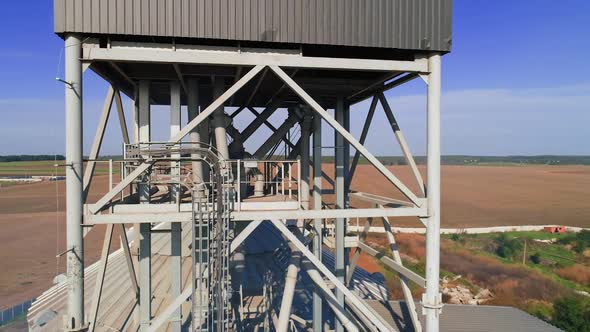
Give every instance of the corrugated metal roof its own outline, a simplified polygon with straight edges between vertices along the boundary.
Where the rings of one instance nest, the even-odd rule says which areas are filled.
[[[528,332],[559,332],[561,330],[551,325],[516,308],[499,306],[488,306],[462,305],[444,304],[440,318],[440,332],[507,332],[511,331]],[[407,307],[404,302],[396,301],[390,301],[388,306],[383,304],[382,302],[369,300],[368,303],[372,307],[401,332],[415,331],[404,323],[411,322],[407,311]],[[424,317],[419,311],[419,317],[424,325]],[[421,311],[421,305],[417,303],[418,310]]]
[[[197,38],[209,39],[325,45],[389,48],[394,49],[451,51],[452,0],[83,0],[54,0],[54,29],[56,33],[73,32],[100,34]]]

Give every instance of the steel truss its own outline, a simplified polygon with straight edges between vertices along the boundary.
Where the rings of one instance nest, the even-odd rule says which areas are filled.
[[[78,37],[66,38],[66,44],[75,51],[66,51],[68,80],[66,110],[68,115],[82,109],[77,102],[83,92],[74,83],[81,81],[81,68],[96,62],[106,62],[116,66],[116,62],[172,64],[178,78],[173,95],[174,109],[180,109],[180,86],[186,93],[194,84],[184,76],[178,64],[250,66],[244,75],[239,74],[230,88],[221,92],[183,127],[177,122],[169,140],[156,149],[140,146],[149,142],[149,135],[140,134],[149,128],[149,92],[141,92],[149,82],[139,81],[134,115],[136,152],[133,167],[126,168],[121,180],[95,203],[86,203],[71,195],[85,196],[92,179],[113,100],[117,107],[124,143],[130,145],[119,89],[114,85],[109,88],[86,170],[82,180],[80,167],[68,172],[68,233],[81,233],[81,223],[71,216],[84,207],[83,222],[85,226],[107,224],[100,264],[101,268],[96,282],[88,324],[83,319],[83,263],[77,260],[83,256],[81,239],[68,236],[68,280],[72,285],[68,301],[69,310],[66,328],[70,330],[96,329],[104,279],[114,226],[118,225],[134,290],[137,296],[142,331],[155,331],[167,322],[179,320],[179,308],[188,298],[193,297],[193,328],[197,328],[197,317],[204,318],[204,298],[217,304],[207,304],[206,323],[199,327],[209,331],[214,325],[218,331],[230,329],[229,288],[229,257],[263,220],[269,220],[288,241],[293,256],[285,285],[285,297],[276,324],[282,332],[290,326],[290,303],[298,270],[304,269],[318,286],[314,291],[314,331],[321,329],[322,301],[326,301],[337,316],[337,329],[383,331],[395,330],[346,286],[361,251],[378,258],[400,275],[405,298],[410,308],[412,324],[417,332],[422,330],[408,285],[411,280],[426,289],[421,303],[426,318],[425,331],[438,332],[438,318],[442,306],[438,282],[440,253],[440,54],[434,54],[409,61],[350,59],[308,57],[285,51],[262,52],[255,50],[183,48],[157,44],[112,43],[108,48],[95,47],[92,40],[83,43]],[[342,205],[337,209],[322,209],[321,187],[317,182],[313,188],[314,209],[259,211],[235,211],[231,204],[232,180],[231,169],[211,173],[216,183],[208,196],[192,195],[193,202],[186,204],[177,199],[176,204],[138,205],[127,203],[134,189],[149,192],[149,173],[165,159],[173,170],[183,160],[196,161],[181,155],[204,155],[211,151],[181,148],[184,137],[197,131],[242,88],[256,77],[261,76],[253,94],[268,73],[273,73],[284,83],[282,87],[291,89],[312,112],[305,136],[314,136],[313,164],[309,159],[309,152],[301,156],[303,166],[312,165],[314,182],[321,180],[321,148],[320,133],[322,120],[333,128],[342,141],[342,147],[352,145],[356,151],[353,161],[344,174],[337,174],[333,182],[337,192],[346,196],[361,154],[408,199],[394,206],[378,204],[373,208],[352,209]],[[151,298],[149,269],[144,268],[152,249],[140,247],[138,265],[127,238],[124,224],[133,223],[143,237],[152,233],[151,223],[180,223],[193,221],[193,267],[200,266],[193,278],[194,288],[178,288],[168,305],[155,317],[151,317],[151,310],[143,308]],[[334,118],[282,68],[303,69],[307,68],[358,71],[378,71],[386,73],[379,81],[347,98],[339,97],[340,109],[347,113],[350,103],[373,97],[360,140],[350,134],[345,118]],[[347,276],[335,275],[320,260],[324,220],[338,218],[344,220],[352,217],[383,219],[392,252],[392,258],[383,257],[363,241],[370,226],[369,221],[360,237]],[[383,91],[421,76],[428,85],[428,148],[427,180],[426,187]],[[392,129],[418,185],[419,193],[414,193],[363,146],[378,102],[382,104]],[[388,217],[415,216],[424,222],[427,236],[426,277],[419,276],[404,266],[398,253]],[[276,128],[266,120],[281,104],[281,100],[272,98],[262,114],[246,104],[236,112],[246,108],[257,117],[242,133],[232,128],[230,135],[246,140],[263,124],[273,131],[273,142],[257,153],[260,159],[279,141],[295,150],[299,145],[291,142],[282,127]],[[285,219],[299,219],[313,222],[313,253],[297,229],[289,229],[285,224]],[[68,139],[81,143],[81,119],[68,117]],[[68,144],[68,163],[81,166],[81,154]],[[345,224],[341,224],[336,241],[337,255],[343,255]],[[230,222],[250,221],[241,232],[230,237]],[[335,295],[325,283],[325,277],[337,288]],[[127,188],[132,188],[127,196],[116,199]],[[299,119],[286,122],[290,128]],[[181,175],[179,171],[173,176],[176,182]],[[205,288],[208,295],[197,296]]]

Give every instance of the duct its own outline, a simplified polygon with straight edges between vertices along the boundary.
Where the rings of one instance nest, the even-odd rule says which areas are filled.
[[[227,141],[226,131],[226,127],[229,125],[230,121],[229,117],[224,113],[224,109],[223,105],[215,110],[212,123],[214,128],[214,132],[216,143],[216,147],[220,155],[225,159],[229,159],[229,153]],[[224,83],[222,77],[215,77],[213,84],[213,90],[214,98],[219,98],[223,93],[224,87]]]
[[[288,329],[296,283],[297,281],[301,259],[301,252],[291,245],[291,257],[285,278],[285,282],[281,305],[280,307],[277,331],[280,332],[286,332]]]

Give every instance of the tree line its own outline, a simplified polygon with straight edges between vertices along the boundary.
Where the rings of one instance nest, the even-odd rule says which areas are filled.
[[[65,160],[65,156],[61,155],[3,155],[5,156],[0,155],[0,162],[4,162],[27,161],[36,161],[57,160]]]

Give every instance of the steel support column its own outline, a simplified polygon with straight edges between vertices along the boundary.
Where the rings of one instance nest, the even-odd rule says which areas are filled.
[[[441,71],[441,56],[433,53],[428,60],[429,68],[427,102],[427,206],[428,216],[426,226],[426,291],[423,297],[423,310],[426,316],[425,327],[427,332],[439,332],[439,316],[442,303],[439,288],[440,252],[440,174],[441,170],[440,129]]]
[[[349,192],[350,184],[348,183],[349,179],[350,163],[350,143],[346,140],[343,139],[344,143],[343,149],[344,157],[344,190],[345,204],[345,208],[350,208],[350,202],[348,192]],[[350,132],[350,104],[347,102],[345,102],[343,117],[343,121],[342,125],[347,132]]]
[[[149,326],[151,318],[151,299],[152,295],[151,290],[151,224],[143,222],[140,226],[139,249],[139,264],[140,304],[139,309],[140,317],[140,330],[144,330]],[[139,92],[138,96],[139,100],[138,110],[139,134],[139,139],[140,143],[150,142],[151,138],[150,117],[150,82],[145,80],[139,81]],[[149,204],[150,198],[150,191],[149,178],[145,176],[139,186],[139,196],[141,204]]]
[[[335,209],[345,209],[345,156],[344,139],[342,135],[335,131],[334,143],[335,149]],[[345,276],[346,272],[345,268],[345,253],[344,238],[346,233],[345,226],[345,218],[335,218],[335,274],[339,281],[345,284]],[[344,124],[345,107],[344,98],[338,96],[336,107],[334,111],[336,120],[340,125]],[[337,290],[336,295],[340,305],[344,307],[344,295],[341,291]],[[336,332],[343,332],[343,326],[338,320],[336,323]]]
[[[301,195],[301,204],[303,209],[309,209],[309,185],[310,183],[309,168],[310,150],[309,152],[310,142],[310,138],[312,123],[312,119],[311,115],[305,115],[303,120],[301,123],[301,138],[300,153],[301,163],[300,161],[301,169],[301,181],[300,185]]]
[[[321,128],[322,123],[320,115],[315,114],[313,118],[313,174],[314,178],[313,183],[314,184],[313,188],[314,210],[322,210],[322,180],[321,159],[322,155]],[[322,332],[322,297],[319,291],[314,288],[313,301],[313,328],[314,332]],[[313,254],[321,260],[322,254],[323,233],[322,226],[322,219],[316,218],[314,221],[314,229],[315,235],[313,239]]]
[[[182,281],[181,266],[181,247],[182,243],[181,226],[181,222],[173,222],[171,225],[171,239],[170,276],[170,292],[169,296],[173,299],[177,297],[181,294],[181,285]],[[172,81],[170,84],[170,137],[174,137],[180,130],[181,126],[181,107],[180,92],[181,86],[179,81]],[[171,204],[180,204],[181,189],[180,184],[181,177],[180,170],[180,161],[171,161],[171,178],[172,182],[170,196]],[[171,323],[170,326],[172,332],[181,332],[181,311],[179,307],[170,318]],[[178,159],[181,157],[179,153],[171,156]]]
[[[65,79],[66,83],[65,96],[66,138],[66,206],[67,234],[67,270],[68,290],[67,315],[65,321],[65,330],[80,330],[85,327],[84,310],[84,256],[82,224],[83,220],[83,173],[82,150],[83,137],[82,133],[83,127],[82,80],[81,45],[82,41],[78,35],[67,35],[65,39]]]

